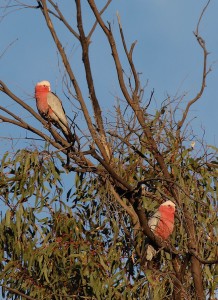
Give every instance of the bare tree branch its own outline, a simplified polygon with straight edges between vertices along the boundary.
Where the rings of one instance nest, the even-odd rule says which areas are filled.
[[[197,24],[196,30],[196,34],[198,37],[199,33],[198,35],[199,29],[199,27],[204,14],[205,14],[206,11],[211,1],[212,0],[208,0],[207,4],[205,6],[202,11]]]
[[[93,126],[92,121],[87,108],[85,102],[83,98],[82,93],[75,76],[72,70],[69,62],[63,47],[59,39],[55,30],[52,22],[50,18],[46,2],[46,0],[42,0],[43,7],[41,9],[45,18],[48,27],[55,43],[61,56],[64,65],[67,71],[75,90],[77,97],[78,100],[80,104],[90,132],[93,138],[101,152],[102,153],[106,152],[102,144],[99,140],[98,136],[94,127]]]
[[[37,299],[27,295],[23,293],[16,289],[14,289],[3,284],[0,284],[2,287],[10,291],[11,292],[23,297],[26,299],[31,300],[37,300]]]
[[[70,25],[67,21],[66,19],[59,8],[57,4],[56,4],[51,0],[49,0],[49,1],[58,14],[58,15],[53,12],[52,11],[48,9],[48,11],[51,15],[52,14],[62,22],[63,22],[63,23],[66,27],[75,37],[75,38],[79,40],[80,39],[79,35]]]
[[[61,145],[48,137],[48,136],[42,133],[42,132],[35,128],[24,122],[14,121],[16,120],[10,119],[2,115],[0,115],[0,120],[3,120],[1,121],[6,122],[28,130],[31,131],[39,136],[40,136],[44,139],[43,140],[47,141],[53,145],[54,147],[58,149],[61,148]],[[64,142],[66,141],[60,137]],[[64,151],[65,153],[67,152],[65,151]],[[57,138],[58,140],[58,137]],[[69,148],[69,145],[68,146]]]
[[[130,51],[127,50],[127,48],[125,40],[124,35],[120,18],[119,14],[117,13],[118,22],[119,26],[120,32],[121,37],[124,49],[125,52],[129,62],[129,64],[133,73],[135,85],[135,88],[133,92],[133,101],[137,101],[139,98],[138,99],[139,84],[139,80],[137,72],[135,66],[133,62],[133,58],[132,57],[134,48],[137,42],[136,40],[131,46]]]
[[[10,43],[8,45],[3,51],[0,56],[0,60],[3,56],[14,43],[18,41],[18,38],[14,40]]]
[[[95,22],[87,37],[88,42],[90,43],[90,40],[92,35],[95,30],[96,27],[98,23],[98,21],[95,21]],[[100,12],[100,14],[101,16],[110,4],[112,1],[113,0],[108,0],[107,2]]]
[[[10,119],[2,115],[1,114],[0,118],[3,122],[7,122],[20,127],[28,130],[43,138],[43,140],[47,141],[56,148],[60,150],[65,154],[69,155],[72,158],[77,161],[78,164],[86,165],[89,167],[94,165],[87,159],[85,157],[82,153],[69,153],[68,149],[72,148],[71,147],[71,144],[66,141],[53,127],[49,126],[50,125],[28,105],[19,98],[9,90],[7,86],[1,81],[0,82],[0,91],[4,92],[6,94],[21,106],[23,107],[29,112],[47,128],[54,138],[54,140],[50,138],[48,136],[32,126],[22,120],[21,118],[14,114],[10,111],[3,107],[0,107],[0,109],[12,116],[16,120]]]
[[[1,81],[0,82],[0,91],[4,92],[6,94],[21,106],[34,116],[37,120],[43,124],[45,128],[48,128],[48,123],[38,114],[28,105],[9,90],[7,86]],[[20,122],[16,122],[17,125],[24,128],[29,130],[44,138],[46,140],[51,142],[52,144],[52,140],[47,136],[40,131],[26,123],[22,119],[11,112],[10,112],[5,108],[2,107],[2,110],[6,112],[12,116]],[[66,146],[70,146],[70,144],[57,133],[57,131],[52,128],[49,128],[49,130],[55,139],[59,141],[62,145]],[[15,121],[6,118],[3,116],[1,116],[2,120],[6,122],[11,122],[9,123],[15,124]],[[53,145],[57,145],[55,147],[59,144],[53,141]]]
[[[125,98],[129,104],[132,104],[133,100],[132,100],[130,95],[129,94],[126,86],[124,81],[123,74],[123,69],[121,64],[116,46],[116,42],[115,41],[109,24],[109,28],[106,26],[98,10],[94,1],[95,0],[88,0],[88,2],[98,22],[105,34],[108,39],[112,52],[112,56],[113,56],[116,67],[118,78],[120,86],[121,89]]]
[[[199,19],[196,30],[194,33],[198,43],[203,50],[203,65],[202,80],[200,90],[197,94],[193,99],[189,101],[183,113],[182,119],[178,122],[177,127],[177,132],[179,132],[185,121],[187,117],[190,107],[202,97],[200,96],[202,96],[206,86],[206,80],[208,73],[212,70],[210,69],[211,68],[207,69],[207,58],[209,53],[208,52],[206,48],[205,42],[203,38],[199,35],[199,28],[200,22],[210,2],[210,0],[209,0],[203,10]]]
[[[105,160],[108,160],[111,156],[111,149],[109,149],[109,145],[108,145],[106,140],[106,136],[103,124],[102,115],[100,107],[99,102],[96,95],[93,79],[90,62],[89,57],[89,44],[88,40],[85,35],[85,33],[83,27],[82,15],[81,6],[80,0],[76,0],[77,12],[77,21],[78,27],[80,34],[80,42],[82,47],[82,51],[83,59],[86,75],[87,84],[89,89],[90,98],[92,103],[95,119],[97,124],[100,136],[100,139],[104,147],[101,147],[100,150]]]
[[[128,92],[127,88],[124,81],[123,74],[123,69],[120,61],[118,52],[116,47],[116,43],[113,36],[111,29],[109,24],[109,28],[106,26],[99,13],[94,0],[88,0],[90,6],[98,22],[108,39],[112,52],[112,56],[113,56],[116,67],[119,83],[124,96],[128,103],[131,107],[135,113],[140,124],[148,140],[145,145],[154,156],[160,165],[166,178],[170,178],[170,176],[162,156],[158,150],[157,146],[152,136],[152,134],[148,126],[145,121],[145,113],[140,107],[138,99],[133,100]]]

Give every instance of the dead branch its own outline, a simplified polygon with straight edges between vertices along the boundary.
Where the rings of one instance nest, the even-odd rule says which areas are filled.
[[[132,57],[134,48],[137,42],[136,40],[131,46],[130,51],[127,50],[127,48],[125,39],[124,35],[120,18],[119,14],[117,12],[117,15],[119,27],[121,37],[124,50],[130,66],[134,77],[135,87],[135,88],[133,92],[133,101],[138,101],[138,93],[140,85],[139,86],[139,81],[138,74],[136,70],[135,66],[133,62],[133,58]]]
[[[43,140],[47,141],[52,144],[55,148],[59,149],[61,146],[61,145],[48,137],[47,135],[42,133],[42,132],[35,128],[24,122],[14,121],[16,120],[10,119],[2,115],[0,115],[0,120],[3,120],[1,121],[6,122],[15,125],[24,129],[26,129],[34,133],[43,138]],[[62,143],[61,142],[62,139],[64,143],[66,142],[60,135],[60,141],[58,142]],[[55,133],[54,131],[54,136],[57,134],[59,137],[58,133]],[[65,153],[66,155],[66,151],[62,151]],[[58,138],[56,135],[57,141],[58,139]],[[68,146],[69,148],[69,145]]]
[[[93,108],[96,123],[98,127],[98,130],[100,135],[100,139],[102,143],[103,147],[100,147],[100,150],[105,160],[109,161],[108,160],[111,156],[111,150],[108,145],[106,141],[106,136],[103,124],[101,109],[96,95],[94,83],[91,68],[89,56],[89,43],[84,31],[83,26],[82,16],[81,5],[80,0],[76,0],[77,14],[77,24],[80,35],[80,41],[82,48],[82,53],[85,70],[88,89],[89,89],[89,93]]]
[[[98,22],[105,34],[108,40],[109,44],[111,48],[112,54],[115,64],[120,87],[125,98],[127,102],[133,110],[148,140],[146,146],[148,149],[154,156],[163,171],[165,177],[170,179],[170,175],[165,164],[164,159],[158,150],[157,145],[152,136],[152,133],[147,125],[145,121],[145,115],[144,111],[140,107],[138,99],[132,99],[127,89],[123,76],[123,69],[120,61],[119,56],[117,49],[115,40],[109,24],[109,29],[105,24],[95,4],[94,0],[87,0]]]
[[[50,10],[48,8],[48,12],[53,15],[61,21],[66,27],[75,37],[75,38],[79,40],[80,38],[78,34],[70,25],[67,21],[66,19],[60,10],[57,4],[56,4],[51,0],[49,0],[49,2],[53,7],[56,10],[57,14],[56,14]]]
[[[3,56],[14,43],[18,41],[18,38],[12,41],[12,42],[8,44],[1,54],[0,56],[0,60]]]
[[[116,67],[120,87],[125,98],[130,105],[133,103],[132,99],[128,92],[127,88],[124,81],[123,74],[123,70],[119,57],[115,41],[109,23],[109,28],[106,26],[102,18],[101,17],[100,13],[97,8],[94,0],[88,0],[88,2],[96,18],[96,19],[104,32],[109,42],[112,52],[112,56],[113,56]]]
[[[96,27],[98,23],[96,20],[95,22],[88,35],[87,34],[87,39],[90,44],[90,40],[92,35],[95,30]],[[101,16],[110,4],[112,1],[113,0],[108,0],[107,2],[100,12],[100,14]]]
[[[0,91],[1,91],[7,95],[25,109],[30,113],[39,121],[43,124],[45,128],[49,128],[49,132],[53,135],[54,140],[34,127],[22,120],[21,118],[14,114],[10,111],[3,107],[0,107],[0,109],[8,114],[14,118],[15,120],[6,117],[0,114],[0,118],[3,122],[7,122],[30,131],[41,137],[43,140],[47,141],[56,148],[60,150],[63,153],[68,155],[78,163],[78,165],[82,166],[86,165],[88,167],[93,167],[93,164],[87,159],[85,157],[82,152],[77,153],[68,153],[71,146],[52,126],[49,126],[47,122],[28,105],[9,90],[7,86],[1,81],[0,82]]]
[[[16,102],[26,110],[30,113],[40,122],[45,126],[47,125],[47,122],[38,114],[28,105],[14,94],[9,89],[4,82],[0,80],[0,91],[1,91],[6,94],[12,99]]]
[[[5,122],[9,122],[10,123],[29,130],[35,133],[40,136],[45,140],[49,141],[54,147],[58,148],[60,145],[54,141],[56,141],[58,141],[61,145],[65,147],[69,147],[70,145],[66,140],[62,138],[54,128],[50,127],[49,130],[55,140],[50,139],[47,135],[43,134],[43,133],[32,126],[25,122],[19,117],[3,107],[1,107],[1,110],[6,112],[6,113],[10,115],[18,121],[19,122],[16,122],[1,115],[1,119]],[[43,124],[45,128],[48,128],[48,123],[38,114],[28,105],[14,94],[12,92],[6,85],[3,81],[0,81],[0,91],[1,91],[7,95],[21,106],[30,113],[40,122]]]
[[[198,43],[202,49],[203,51],[203,64],[202,79],[201,86],[199,91],[195,97],[189,101],[183,113],[182,119],[178,122],[177,127],[177,135],[178,135],[180,130],[184,123],[187,117],[190,107],[196,102],[200,99],[204,92],[206,85],[206,80],[208,73],[212,70],[209,68],[208,70],[207,65],[207,58],[209,53],[208,53],[204,39],[199,35],[199,28],[200,22],[210,2],[210,0],[209,0],[203,10],[200,17],[195,31],[194,34],[196,38]]]
[[[64,65],[76,92],[77,98],[79,102],[87,124],[92,137],[99,149],[100,149],[101,153],[105,153],[105,150],[102,144],[99,140],[97,133],[92,123],[92,121],[87,108],[80,88],[73,71],[71,67],[64,49],[58,37],[50,17],[49,14],[46,2],[46,0],[42,0],[43,7],[41,9],[46,21],[48,27],[61,57]]]
[[[11,292],[16,294],[17,295],[21,296],[26,299],[31,300],[36,300],[36,298],[34,298],[23,293],[16,289],[14,289],[3,284],[1,284],[2,288],[6,288],[5,289],[10,291]]]

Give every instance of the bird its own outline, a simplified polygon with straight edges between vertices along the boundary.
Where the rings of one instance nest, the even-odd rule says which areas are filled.
[[[192,149],[193,150],[195,146],[196,142],[194,141],[193,140],[190,144],[190,145]]]
[[[148,225],[155,236],[156,236],[162,239],[163,240],[167,240],[172,233],[174,229],[174,224],[175,208],[176,206],[172,201],[168,200],[161,204],[158,209],[150,219],[149,218]],[[147,245],[146,252],[146,260],[151,262],[152,258],[156,255],[156,250],[151,245]]]
[[[61,100],[53,93],[51,91],[51,86],[49,81],[45,80],[38,82],[35,87],[35,93],[36,105],[39,113],[46,121],[50,122],[54,125],[59,129],[61,129],[63,133],[70,143],[70,139],[74,137],[73,136],[69,128],[68,122],[66,116]]]

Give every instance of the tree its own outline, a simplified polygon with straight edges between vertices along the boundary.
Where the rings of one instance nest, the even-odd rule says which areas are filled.
[[[3,123],[9,123],[33,133],[46,143],[35,148],[20,149],[13,155],[6,151],[1,164],[1,198],[7,209],[2,217],[0,234],[1,250],[1,277],[2,293],[4,297],[31,299],[194,299],[215,299],[216,288],[217,240],[217,169],[216,147],[207,151],[202,140],[202,150],[198,152],[189,144],[193,138],[188,120],[188,114],[191,106],[201,98],[205,88],[207,76],[210,70],[207,63],[208,53],[205,42],[199,32],[199,26],[203,15],[210,1],[208,1],[199,19],[195,33],[196,39],[203,52],[203,65],[201,86],[196,96],[188,101],[182,113],[178,113],[178,99],[164,101],[154,114],[151,107],[153,91],[148,102],[144,98],[144,90],[134,63],[133,54],[136,42],[128,47],[119,15],[117,21],[123,52],[118,51],[118,46],[111,23],[104,19],[104,14],[112,0],[105,2],[103,7],[90,0],[85,4],[75,0],[76,22],[77,28],[71,26],[61,11],[62,4],[57,4],[50,0],[40,0],[33,6],[17,2],[21,8],[35,9],[44,16],[46,26],[51,35],[65,69],[64,81],[66,95],[73,98],[83,115],[86,129],[77,122],[77,116],[71,116],[72,143],[21,99],[1,80],[0,91],[11,99],[31,115],[46,128],[42,131],[25,121],[5,105],[0,106],[1,113],[0,118]],[[118,82],[122,93],[122,99],[117,99],[112,116],[108,118],[103,115],[95,83],[90,55],[90,46],[97,28],[101,29],[111,51]],[[163,241],[152,233],[148,225],[148,218],[164,200],[172,200],[177,206],[175,230],[169,241]],[[87,100],[77,78],[74,68],[58,34],[58,24],[65,26],[72,38],[80,44],[85,77],[89,96]],[[147,242],[153,246],[157,252],[156,258],[149,263],[142,260]],[[75,174],[74,183],[66,193],[63,188],[63,173]],[[82,10],[87,8],[94,19],[93,27],[87,29]],[[89,101],[93,107],[90,114]],[[125,57],[128,66],[123,63]],[[129,75],[123,71],[129,69]]]

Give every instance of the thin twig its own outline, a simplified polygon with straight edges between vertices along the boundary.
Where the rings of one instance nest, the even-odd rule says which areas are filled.
[[[5,47],[7,48],[5,48],[0,56],[0,60],[7,51],[14,43],[18,41],[18,38],[16,39],[10,43],[8,43],[10,44]]]
[[[70,25],[67,21],[62,13],[59,8],[57,4],[55,4],[52,0],[48,0],[50,3],[54,8],[58,14],[58,15],[53,12],[52,11],[48,9],[48,11],[51,15],[52,14],[62,22],[63,22],[63,23],[66,27],[78,40],[80,39],[79,35]]]
[[[21,296],[25,298],[25,299],[32,300],[37,300],[37,299],[27,295],[23,293],[16,289],[11,288],[6,285],[2,284],[0,284],[2,287],[8,290],[13,293]]]
[[[133,62],[133,58],[132,57],[134,48],[137,42],[136,40],[134,43],[132,43],[129,53],[126,44],[125,38],[124,35],[120,18],[120,16],[117,11],[117,16],[119,27],[121,38],[124,50],[130,66],[134,77],[135,87],[134,91],[133,92],[133,99],[134,101],[138,101],[138,96],[139,84],[139,80],[137,72],[135,66]]]
[[[89,56],[89,46],[88,39],[86,38],[83,26],[82,13],[80,0],[76,0],[77,14],[77,25],[79,30],[80,36],[80,41],[82,48],[82,53],[85,70],[88,89],[89,89],[89,93],[94,113],[95,120],[98,127],[98,129],[100,137],[101,145],[99,142],[98,145],[99,149],[102,155],[107,162],[110,159],[111,155],[111,150],[106,140],[106,136],[103,123],[102,114],[98,99],[96,94],[91,67]]]
[[[51,144],[56,148],[60,148],[61,146],[61,145],[50,138],[48,136],[37,129],[24,122],[21,123],[21,122],[10,119],[2,115],[0,115],[0,120],[3,120],[1,121],[6,122],[17,126],[28,130],[34,133],[43,138],[43,140],[47,141]],[[62,142],[65,143],[67,142],[61,137],[60,136],[60,140],[59,139],[59,135],[57,132],[56,134],[54,133],[55,138],[60,141],[64,141]],[[57,134],[57,136],[55,135]]]
[[[211,70],[210,67],[207,71],[207,57],[209,53],[208,52],[206,48],[205,42],[201,36],[199,34],[199,26],[203,16],[210,2],[210,0],[209,0],[203,10],[201,14],[195,31],[194,34],[196,38],[198,43],[203,50],[203,63],[202,80],[200,89],[196,96],[191,100],[189,101],[183,114],[182,119],[178,122],[177,127],[177,136],[179,136],[179,132],[184,123],[186,119],[190,108],[194,103],[200,99],[203,94],[204,91],[206,86],[206,79],[208,74]]]
[[[218,258],[209,260],[204,259],[199,256],[199,252],[198,254],[195,250],[191,249],[190,248],[189,253],[195,256],[197,260],[203,264],[218,264]]]
[[[87,37],[87,40],[90,42],[91,37],[93,33],[94,32],[96,27],[98,23],[97,19],[94,24]],[[100,12],[100,15],[102,15],[112,1],[113,0],[108,0],[104,7],[103,8]]]
[[[205,6],[202,11],[197,24],[196,30],[196,34],[198,37],[199,28],[202,18],[206,10],[209,5],[211,0],[208,0],[207,4]]]

